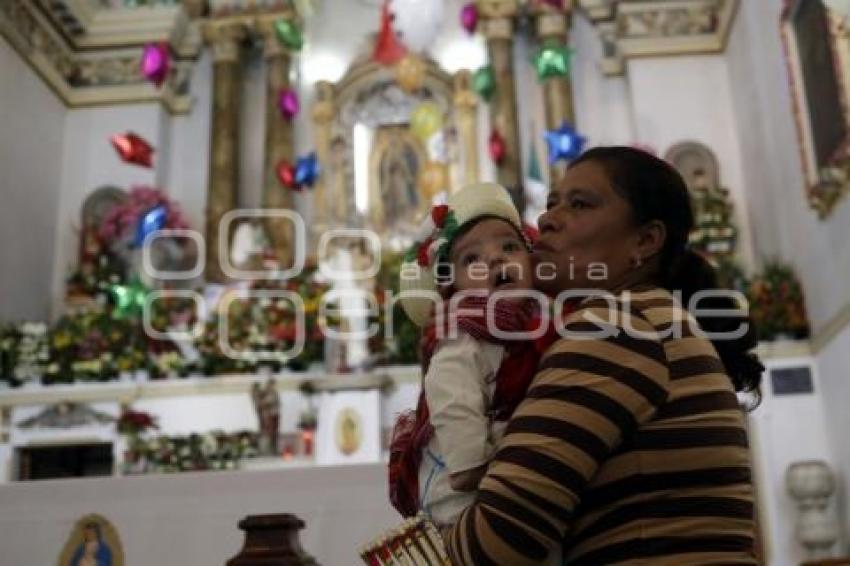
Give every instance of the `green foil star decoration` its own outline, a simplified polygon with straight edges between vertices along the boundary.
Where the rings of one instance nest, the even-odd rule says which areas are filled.
[[[539,81],[554,77],[565,77],[569,75],[571,64],[572,51],[569,47],[555,43],[547,43],[540,48],[534,59],[534,64]]]
[[[484,100],[488,102],[490,101],[496,90],[495,74],[491,65],[487,65],[480,68],[473,74],[472,85],[476,93]]]
[[[113,313],[114,318],[123,319],[141,314],[149,291],[138,279],[134,279],[125,285],[118,284],[110,286],[109,291],[115,305]]]
[[[296,51],[300,50],[303,45],[303,35],[301,29],[296,23],[286,19],[278,19],[274,25],[275,31],[281,44],[290,49]]]

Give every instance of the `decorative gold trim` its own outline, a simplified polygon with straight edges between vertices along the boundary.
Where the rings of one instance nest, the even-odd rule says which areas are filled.
[[[58,32],[34,4],[19,0],[7,0],[0,3],[0,33],[66,106],[73,108],[80,107],[148,102],[160,102],[171,114],[185,114],[191,111],[192,100],[188,93],[188,79],[192,63],[179,62],[175,65],[181,71],[172,74],[168,82],[160,89],[155,88],[136,73],[126,71],[133,67],[132,60],[137,57],[138,50],[123,50],[100,55],[78,54],[73,51],[62,34]],[[104,84],[102,72],[115,73],[107,79],[111,84]],[[80,81],[79,86],[71,81]]]
[[[579,4],[596,27],[603,42],[605,54],[601,67],[606,75],[621,75],[625,70],[624,59],[689,54],[710,54],[724,51],[738,7],[738,0],[669,0],[665,1],[584,0]]]

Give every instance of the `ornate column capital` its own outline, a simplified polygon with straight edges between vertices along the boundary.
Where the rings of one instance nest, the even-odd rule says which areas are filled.
[[[239,45],[247,36],[247,31],[245,25],[240,22],[222,22],[210,21],[205,24],[203,30],[203,37],[205,42],[210,45],[213,56],[214,62],[237,62],[239,55]]]
[[[277,37],[275,29],[275,23],[282,19],[293,21],[297,21],[297,15],[293,12],[277,13],[271,15],[262,16],[257,19],[254,27],[257,33],[262,38],[263,46],[263,57],[268,58],[284,55],[287,55],[291,52],[281,44]]]
[[[487,39],[512,39],[513,31],[513,20],[518,12],[518,4],[517,0],[477,0],[476,5],[482,20],[482,32]]]

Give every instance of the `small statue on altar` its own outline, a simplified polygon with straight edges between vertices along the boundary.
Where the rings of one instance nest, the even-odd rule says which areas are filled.
[[[264,387],[258,382],[254,382],[251,393],[254,406],[258,416],[260,432],[259,443],[259,450],[262,455],[277,455],[280,417],[280,399],[274,378],[269,378]]]

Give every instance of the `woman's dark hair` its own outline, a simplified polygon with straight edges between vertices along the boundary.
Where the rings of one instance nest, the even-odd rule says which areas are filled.
[[[629,147],[615,146],[592,148],[571,163],[570,168],[584,162],[593,162],[603,169],[615,191],[629,203],[635,221],[640,225],[653,221],[662,221],[666,230],[666,238],[659,257],[658,284],[672,292],[680,292],[682,304],[687,308],[691,298],[699,291],[720,289],[715,269],[703,256],[688,247],[689,234],[694,227],[694,216],[689,191],[681,175],[668,163],[644,151]],[[712,341],[736,389],[754,393],[757,400],[763,367],[756,356],[750,352],[757,342],[755,326],[747,313],[739,310],[739,315],[696,317],[700,327],[707,333],[732,332],[743,323],[748,323],[747,332],[739,338]],[[738,310],[739,306],[732,297],[723,296],[702,299],[699,303],[701,310],[710,309]]]

